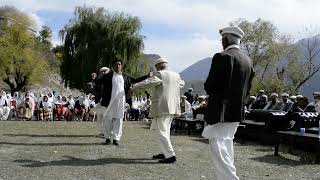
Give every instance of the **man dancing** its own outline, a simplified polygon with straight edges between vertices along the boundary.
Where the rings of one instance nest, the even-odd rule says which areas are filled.
[[[152,159],[160,159],[159,162],[162,163],[174,163],[176,160],[175,153],[172,146],[170,139],[170,130],[172,121],[174,116],[181,114],[180,105],[180,89],[184,86],[184,82],[181,78],[179,74],[169,70],[167,68],[168,61],[164,58],[160,58],[155,61],[155,66],[158,72],[153,76],[139,83],[133,85],[132,91],[143,88],[148,88],[153,87],[154,89],[152,99],[152,104],[150,110],[149,116],[153,117],[151,128],[156,129],[159,135],[160,139],[160,147],[163,153],[162,154],[154,155]]]
[[[113,61],[113,70],[100,78],[99,80],[102,86],[102,96],[101,105],[107,108],[104,117],[104,124],[103,122],[104,130],[105,144],[110,144],[112,139],[114,145],[118,145],[122,135],[122,127],[126,100],[127,94],[132,84],[132,83],[136,83],[141,81],[149,77],[149,75],[138,78],[134,78],[122,72],[122,61],[118,59]]]

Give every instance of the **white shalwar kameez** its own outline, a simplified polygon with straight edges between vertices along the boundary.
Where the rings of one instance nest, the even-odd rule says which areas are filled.
[[[122,131],[123,118],[125,109],[125,99],[124,80],[122,74],[119,74],[115,72],[113,73],[112,82],[112,90],[110,102],[104,115],[105,120],[103,125],[105,130],[104,134],[106,138],[111,138],[118,141],[121,139]]]
[[[236,174],[236,169],[234,165],[234,152],[233,141],[239,122],[221,122],[215,124],[206,126],[202,134],[202,136],[208,139],[210,144],[211,154],[213,161],[216,167],[216,174],[217,180],[239,180],[239,178]]]
[[[0,120],[7,120],[10,113],[10,105],[9,101],[8,101],[6,96],[4,92],[4,96],[3,94],[0,98]]]

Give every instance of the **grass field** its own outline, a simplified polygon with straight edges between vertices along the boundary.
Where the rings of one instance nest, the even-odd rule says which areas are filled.
[[[103,140],[97,137],[96,126],[95,122],[56,122],[16,121],[0,121],[0,179],[122,179],[133,179],[137,180],[152,179],[214,179],[214,167],[209,155],[209,148],[206,140],[196,136],[188,136],[181,134],[171,136],[178,162],[174,164],[160,164],[150,158],[153,154],[159,153],[158,139],[154,131],[149,131],[147,122],[125,122],[122,139],[119,146],[101,144]],[[235,162],[240,179],[320,179],[320,165],[315,165],[300,159],[304,155],[298,154],[297,156],[282,152],[280,157],[273,157],[273,148],[269,146],[263,146],[252,143],[242,145],[235,143]]]

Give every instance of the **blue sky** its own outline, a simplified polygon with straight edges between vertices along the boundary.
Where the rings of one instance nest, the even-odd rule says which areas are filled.
[[[168,59],[171,69],[179,72],[201,59],[212,56],[215,53],[221,51],[220,38],[218,30],[228,25],[228,23],[237,19],[242,18],[253,21],[259,18],[270,21],[276,25],[281,33],[291,35],[296,41],[305,36],[299,32],[303,29],[310,26],[319,27],[320,21],[320,15],[317,13],[320,8],[320,1],[316,0],[228,0],[221,1],[213,0],[110,0],[1,0],[0,5],[11,5],[28,14],[34,19],[37,25],[36,29],[40,29],[42,25],[47,25],[53,30],[53,44],[60,44],[58,33],[69,20],[72,16],[75,7],[85,4],[88,6],[103,7],[110,11],[124,12],[131,15],[139,17],[142,23],[142,34],[146,36],[144,53],[149,53],[158,54]]]

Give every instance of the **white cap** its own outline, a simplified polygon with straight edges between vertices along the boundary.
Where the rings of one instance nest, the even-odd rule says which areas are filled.
[[[314,91],[313,96],[320,96],[320,92],[315,92]]]
[[[168,63],[168,61],[164,58],[161,57],[155,61],[154,64],[155,65],[161,63]]]
[[[272,96],[278,97],[278,94],[276,93],[271,93],[271,97]]]
[[[184,95],[183,95],[180,97],[186,99],[188,98]]]
[[[205,99],[207,97],[205,96],[199,96],[198,99]]]
[[[288,93],[284,93],[280,96],[285,97],[289,97],[289,94]]]
[[[219,30],[219,32],[221,35],[222,37],[225,34],[232,34],[237,36],[241,39],[243,38],[244,34],[243,30],[241,29],[237,26],[230,26]]]
[[[265,91],[263,90],[259,90],[259,93],[265,93]]]
[[[189,91],[193,91],[193,88],[188,88]]]
[[[100,70],[100,72],[106,71],[110,71],[111,70],[107,67],[102,67]]]

